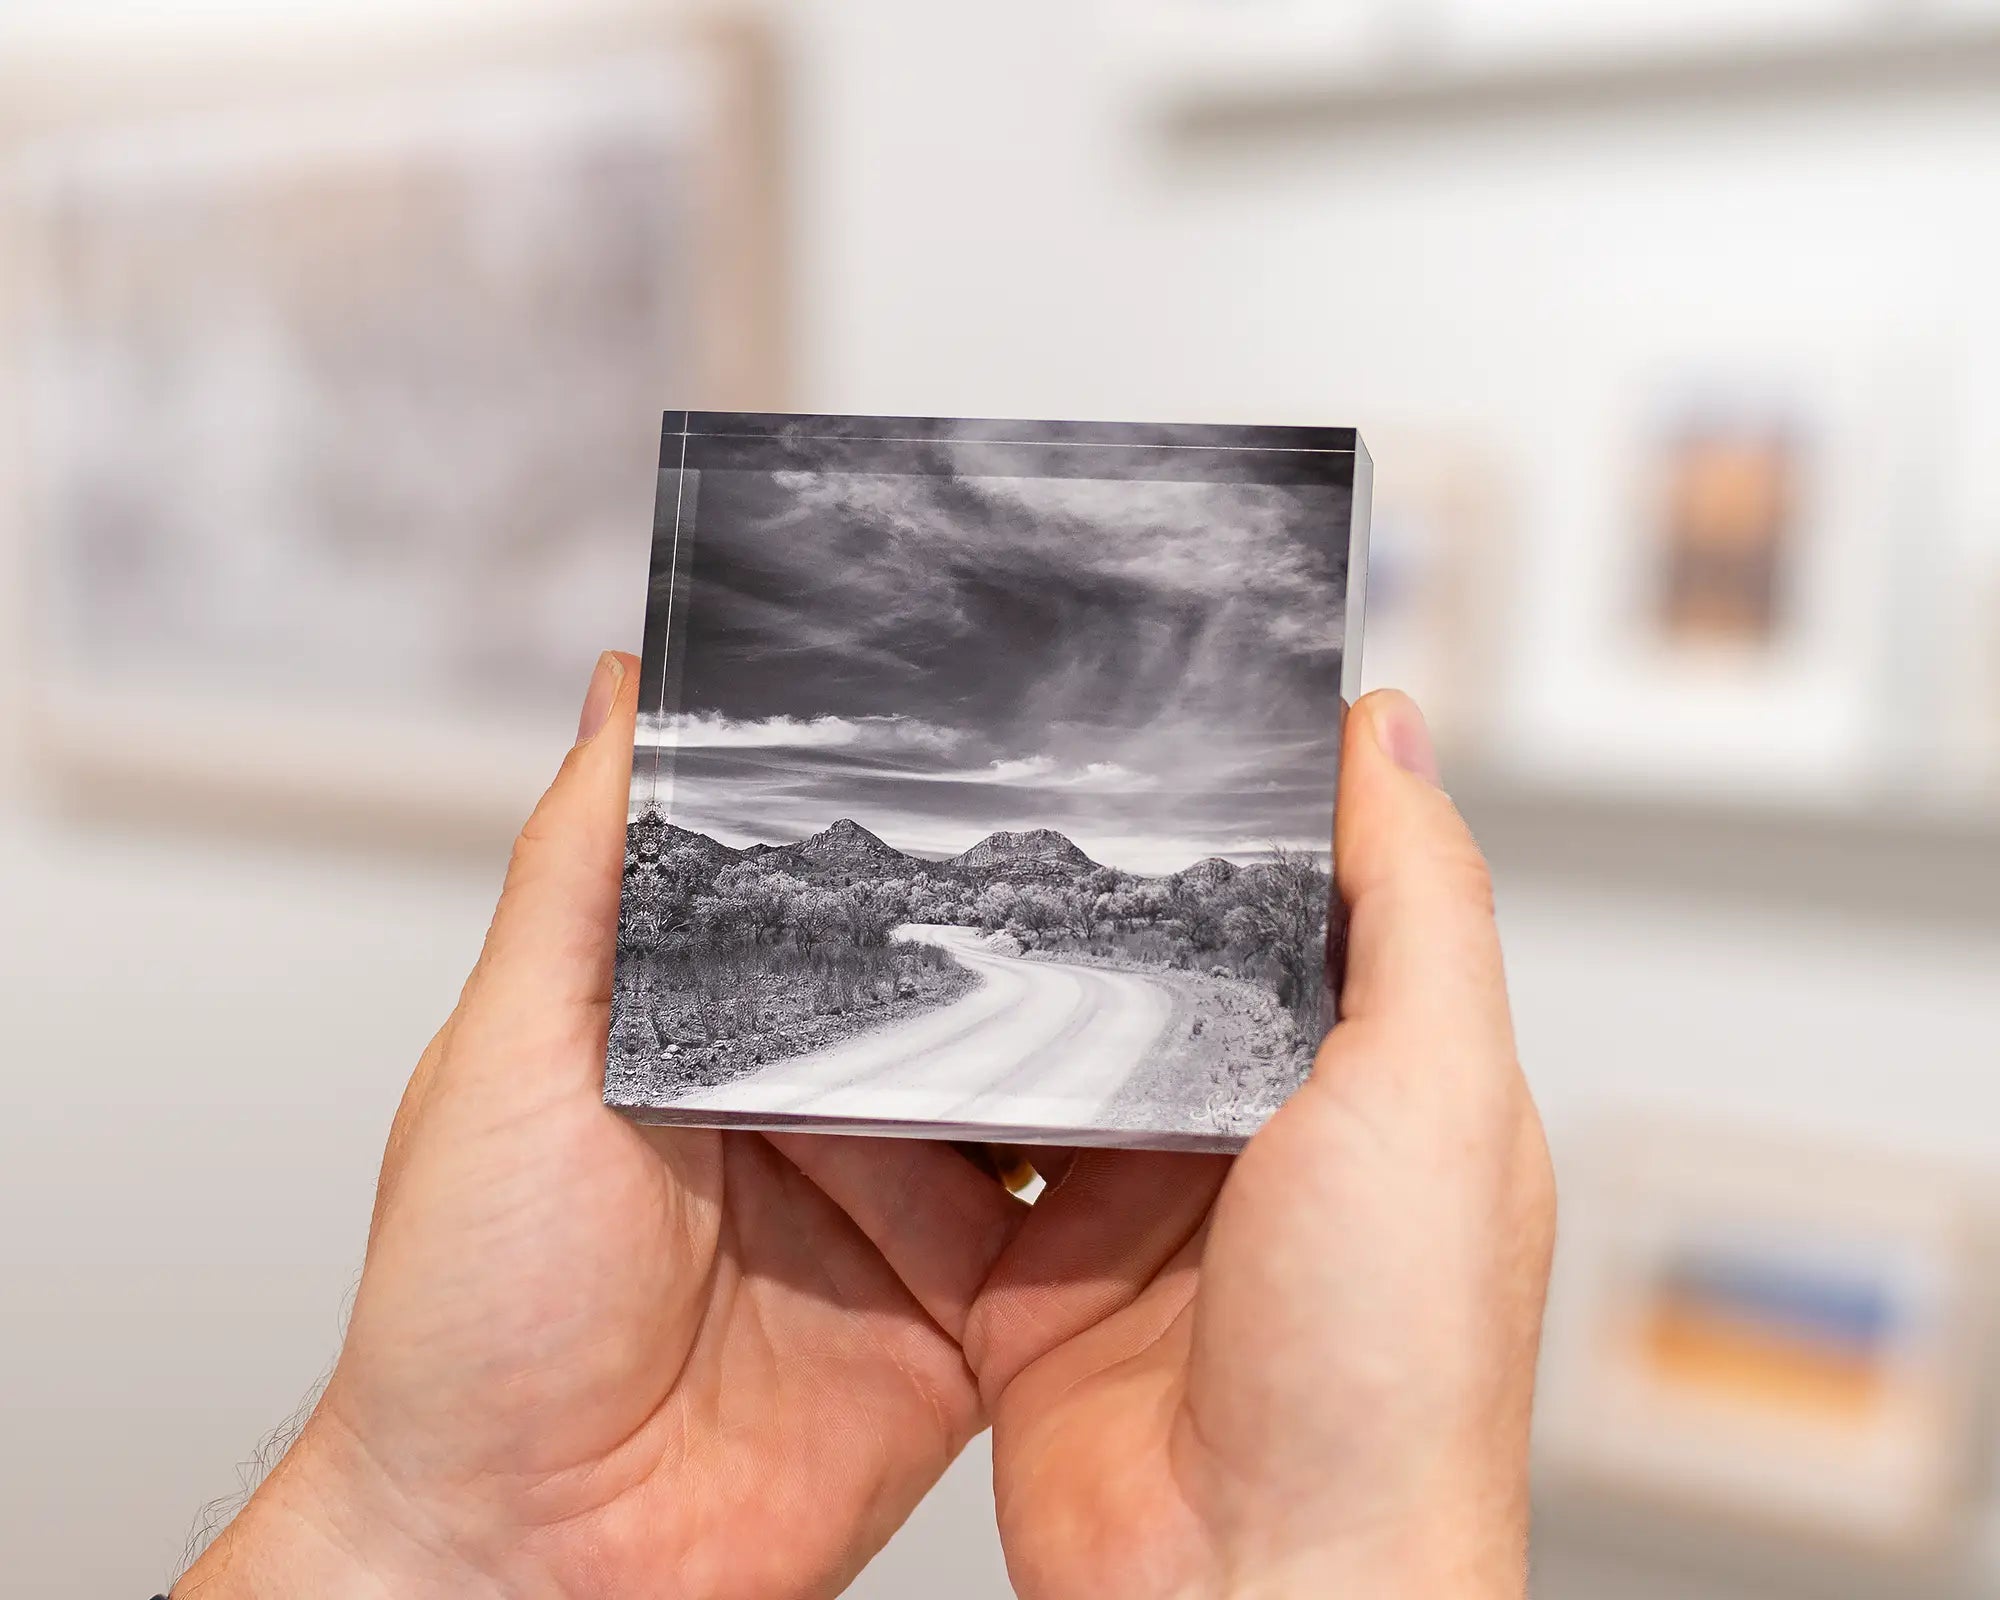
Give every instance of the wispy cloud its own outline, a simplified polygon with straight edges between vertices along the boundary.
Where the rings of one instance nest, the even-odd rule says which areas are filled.
[[[970,775],[971,780],[1013,785],[1131,792],[1156,787],[1156,780],[1150,776],[1109,761],[1093,762],[1078,766],[1067,766],[1050,756],[1038,755],[1021,759],[996,761],[982,772]]]
[[[893,716],[802,718],[780,715],[754,719],[734,719],[711,712],[687,714],[660,722],[645,718],[637,732],[637,744],[684,749],[834,749],[950,752],[962,737],[954,730],[918,719]]]

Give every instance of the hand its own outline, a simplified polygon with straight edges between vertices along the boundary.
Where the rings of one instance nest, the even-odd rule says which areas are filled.
[[[1399,695],[1370,695],[1355,707],[1344,738],[1336,863],[1351,922],[1342,1020],[1321,1048],[1312,1077],[1236,1159],[1081,1152],[1029,1215],[971,1312],[965,1347],[993,1416],[996,1494],[1009,1571],[1026,1600],[1058,1596],[1521,1596],[1525,1585],[1528,1422],[1554,1224],[1553,1183],[1540,1124],[1516,1062],[1485,864],[1436,779],[1428,736],[1414,705]]]
[[[334,1377],[295,1446],[236,1521],[175,1590],[176,1596],[764,1596],[834,1595],[886,1539],[984,1419],[958,1343],[973,1293],[1023,1210],[999,1185],[944,1146],[897,1140],[805,1140],[637,1127],[600,1103],[637,681],[632,658],[605,657],[594,680],[579,743],[519,840],[486,946],[456,1009],[418,1064],[389,1137],[358,1301]]]

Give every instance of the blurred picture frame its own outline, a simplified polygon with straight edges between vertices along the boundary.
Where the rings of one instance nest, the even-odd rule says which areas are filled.
[[[1599,1130],[1592,1161],[1576,1164],[1561,1273],[1550,1307],[1537,1438],[1538,1473],[1546,1492],[1663,1511],[1679,1519],[1928,1570],[1951,1555],[1970,1524],[1982,1442],[1980,1352],[1991,1313],[1983,1286],[1986,1227],[1978,1186],[1947,1168],[1884,1153],[1706,1124],[1621,1120]]]
[[[1760,651],[1774,645],[1793,595],[1804,450],[1798,427],[1790,415],[1693,405],[1664,425],[1659,441],[1657,501],[1650,509],[1656,543],[1655,625],[1671,648],[1692,650],[1718,648]]]
[[[1914,375],[1893,347],[1845,347],[1772,329],[1743,332],[1735,349],[1705,362],[1641,346],[1613,356],[1606,402],[1579,420],[1558,492],[1547,494],[1514,628],[1522,645],[1509,766],[1527,779],[1601,797],[1669,803],[1690,795],[1750,809],[1774,806],[1835,816],[1866,808],[1892,768],[1908,578],[1938,534],[1920,489],[1938,470],[1930,414],[1913,400]]]
[[[545,779],[597,650],[638,644],[659,411],[678,400],[767,406],[783,399],[786,370],[780,78],[771,36],[756,23],[645,7],[514,8],[448,29],[360,23],[203,53],[135,49],[116,71],[22,60],[0,170],[8,279],[0,288],[2,502],[28,563],[29,730],[40,772],[66,803],[398,829],[489,834],[514,823]]]
[[[1917,744],[1912,756],[1936,774],[1941,800],[1983,816],[2000,798],[2000,484],[1990,469],[1991,442],[2000,426],[2000,379],[1974,356],[1956,349],[1937,366],[1951,376],[1942,389],[1951,397],[1949,421],[1938,430],[1948,441],[1938,520],[1946,534],[1936,559],[1923,573],[1925,606],[1911,628],[1921,647],[1912,651],[1921,675],[1910,698],[1931,710],[1913,717]]]

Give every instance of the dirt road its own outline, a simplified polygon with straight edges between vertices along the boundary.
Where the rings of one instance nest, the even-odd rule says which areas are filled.
[[[940,943],[983,981],[969,995],[943,1008],[764,1068],[728,1084],[675,1097],[672,1108],[848,1120],[892,1119],[997,1127],[1091,1127],[1166,1027],[1172,1012],[1173,996],[1164,984],[1141,974],[1003,955],[985,947],[977,930],[913,923],[897,930],[897,937]]]

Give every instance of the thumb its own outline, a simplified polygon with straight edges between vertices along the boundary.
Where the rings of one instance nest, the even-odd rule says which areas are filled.
[[[1336,872],[1349,915],[1339,1035],[1371,1035],[1388,1048],[1379,1059],[1428,1062],[1441,1071],[1456,1063],[1476,1072],[1513,1059],[1511,1025],[1489,873],[1471,834],[1441,786],[1430,736],[1418,706],[1401,692],[1377,691],[1357,702],[1345,724],[1336,826]]]
[[[578,740],[516,840],[501,896],[471,985],[499,1027],[522,1026],[575,1016],[578,1010],[608,1004],[618,915],[639,664],[631,655],[607,651],[598,661],[585,699]]]
[[[454,1011],[419,1062],[397,1112],[384,1158],[370,1240],[380,1230],[421,1121],[446,1099],[437,1092],[444,1082],[475,1083],[488,1092],[458,1096],[452,1103],[473,1116],[503,1119],[548,1096],[579,1097],[600,1069],[610,1001],[637,687],[636,659],[606,652],[593,671],[576,743],[516,841],[499,903],[478,961]]]

